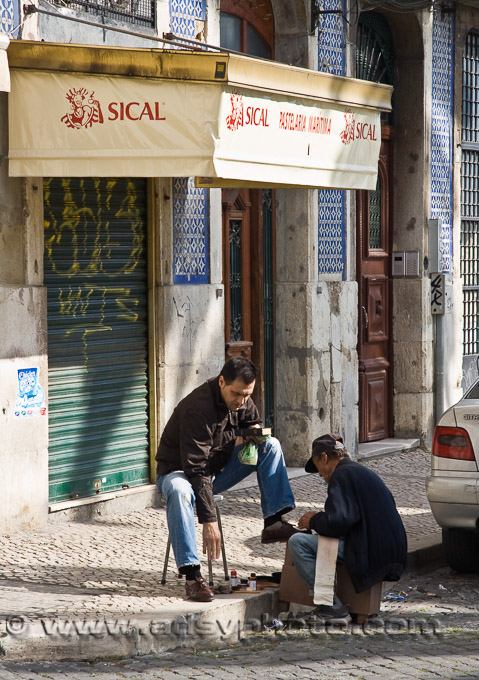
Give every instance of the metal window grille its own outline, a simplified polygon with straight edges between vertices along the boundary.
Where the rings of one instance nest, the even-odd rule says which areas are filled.
[[[378,172],[377,185],[375,191],[369,191],[369,249],[382,249],[381,218],[381,180]]]
[[[356,77],[365,80],[389,84],[393,84],[394,63],[393,54],[392,39],[389,27],[384,17],[375,13],[362,13],[360,17],[357,32],[356,71]]]
[[[235,219],[229,222],[230,265],[230,298],[231,302],[230,307],[230,327],[231,341],[239,341],[243,339],[242,298],[242,240],[241,236],[242,230],[242,221]]]
[[[461,174],[461,247],[460,251],[461,273],[463,280],[463,352],[464,356],[479,354],[479,33],[470,33],[466,39],[463,62],[462,113],[462,151]]]
[[[101,20],[108,19],[112,19],[144,26],[155,27],[156,23],[156,4],[155,0],[53,0],[54,4],[90,14],[96,17],[101,16]]]

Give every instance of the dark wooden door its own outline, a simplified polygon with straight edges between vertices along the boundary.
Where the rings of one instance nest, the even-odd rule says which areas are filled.
[[[225,346],[226,359],[236,355],[252,359],[252,332],[251,328],[252,316],[251,281],[251,209],[250,190],[246,189],[223,190],[223,277],[225,288]]]
[[[274,414],[274,274],[274,234],[272,190],[253,190],[242,188],[223,191],[223,277],[225,289],[225,357],[240,356],[251,359],[259,369],[260,375],[255,388],[254,398],[266,425],[272,426]]]
[[[358,234],[359,331],[358,345],[359,365],[359,441],[364,442],[386,438],[392,434],[392,362],[390,322],[391,305],[390,256],[391,241],[390,170],[390,130],[384,127],[380,154],[377,186],[375,191],[360,191],[357,196]]]

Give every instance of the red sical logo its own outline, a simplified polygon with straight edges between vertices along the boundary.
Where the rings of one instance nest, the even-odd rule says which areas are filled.
[[[347,145],[352,141],[354,141],[354,127],[355,123],[354,114],[350,109],[347,109],[344,114],[345,121],[346,125],[344,130],[340,134],[341,139],[343,144]]]
[[[243,105],[243,95],[232,94],[230,95],[231,105],[231,110],[230,114],[226,118],[226,125],[228,129],[234,131],[243,126],[244,122]]]
[[[66,99],[70,102],[70,113],[65,114],[61,119],[69,128],[74,128],[78,129],[91,127],[95,123],[103,123],[104,121],[99,101],[94,98],[94,91],[89,94],[85,88],[76,89],[72,88],[66,95]]]

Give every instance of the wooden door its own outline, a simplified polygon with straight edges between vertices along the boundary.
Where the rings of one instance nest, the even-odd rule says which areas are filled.
[[[391,309],[390,252],[391,245],[390,166],[390,130],[384,127],[380,155],[377,187],[375,191],[360,191],[357,196],[358,236],[359,335],[358,342],[359,368],[359,441],[364,442],[382,439],[392,435],[392,362],[390,322]]]
[[[223,264],[224,268],[223,277],[225,288],[225,353],[227,359],[236,356],[252,359],[252,334],[251,327],[252,311],[251,288],[251,226],[250,217],[251,211],[250,190],[246,189],[223,190]]]
[[[240,356],[251,359],[259,369],[259,375],[253,396],[266,425],[272,426],[274,414],[274,259],[274,235],[272,190],[239,189],[223,190],[223,277],[225,289],[225,357]]]

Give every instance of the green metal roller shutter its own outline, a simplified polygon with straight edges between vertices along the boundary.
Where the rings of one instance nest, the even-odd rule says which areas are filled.
[[[49,457],[50,501],[59,501],[146,483],[149,479],[148,408],[147,228],[146,179],[55,179],[44,180],[45,242],[44,271],[48,297],[49,419]]]

